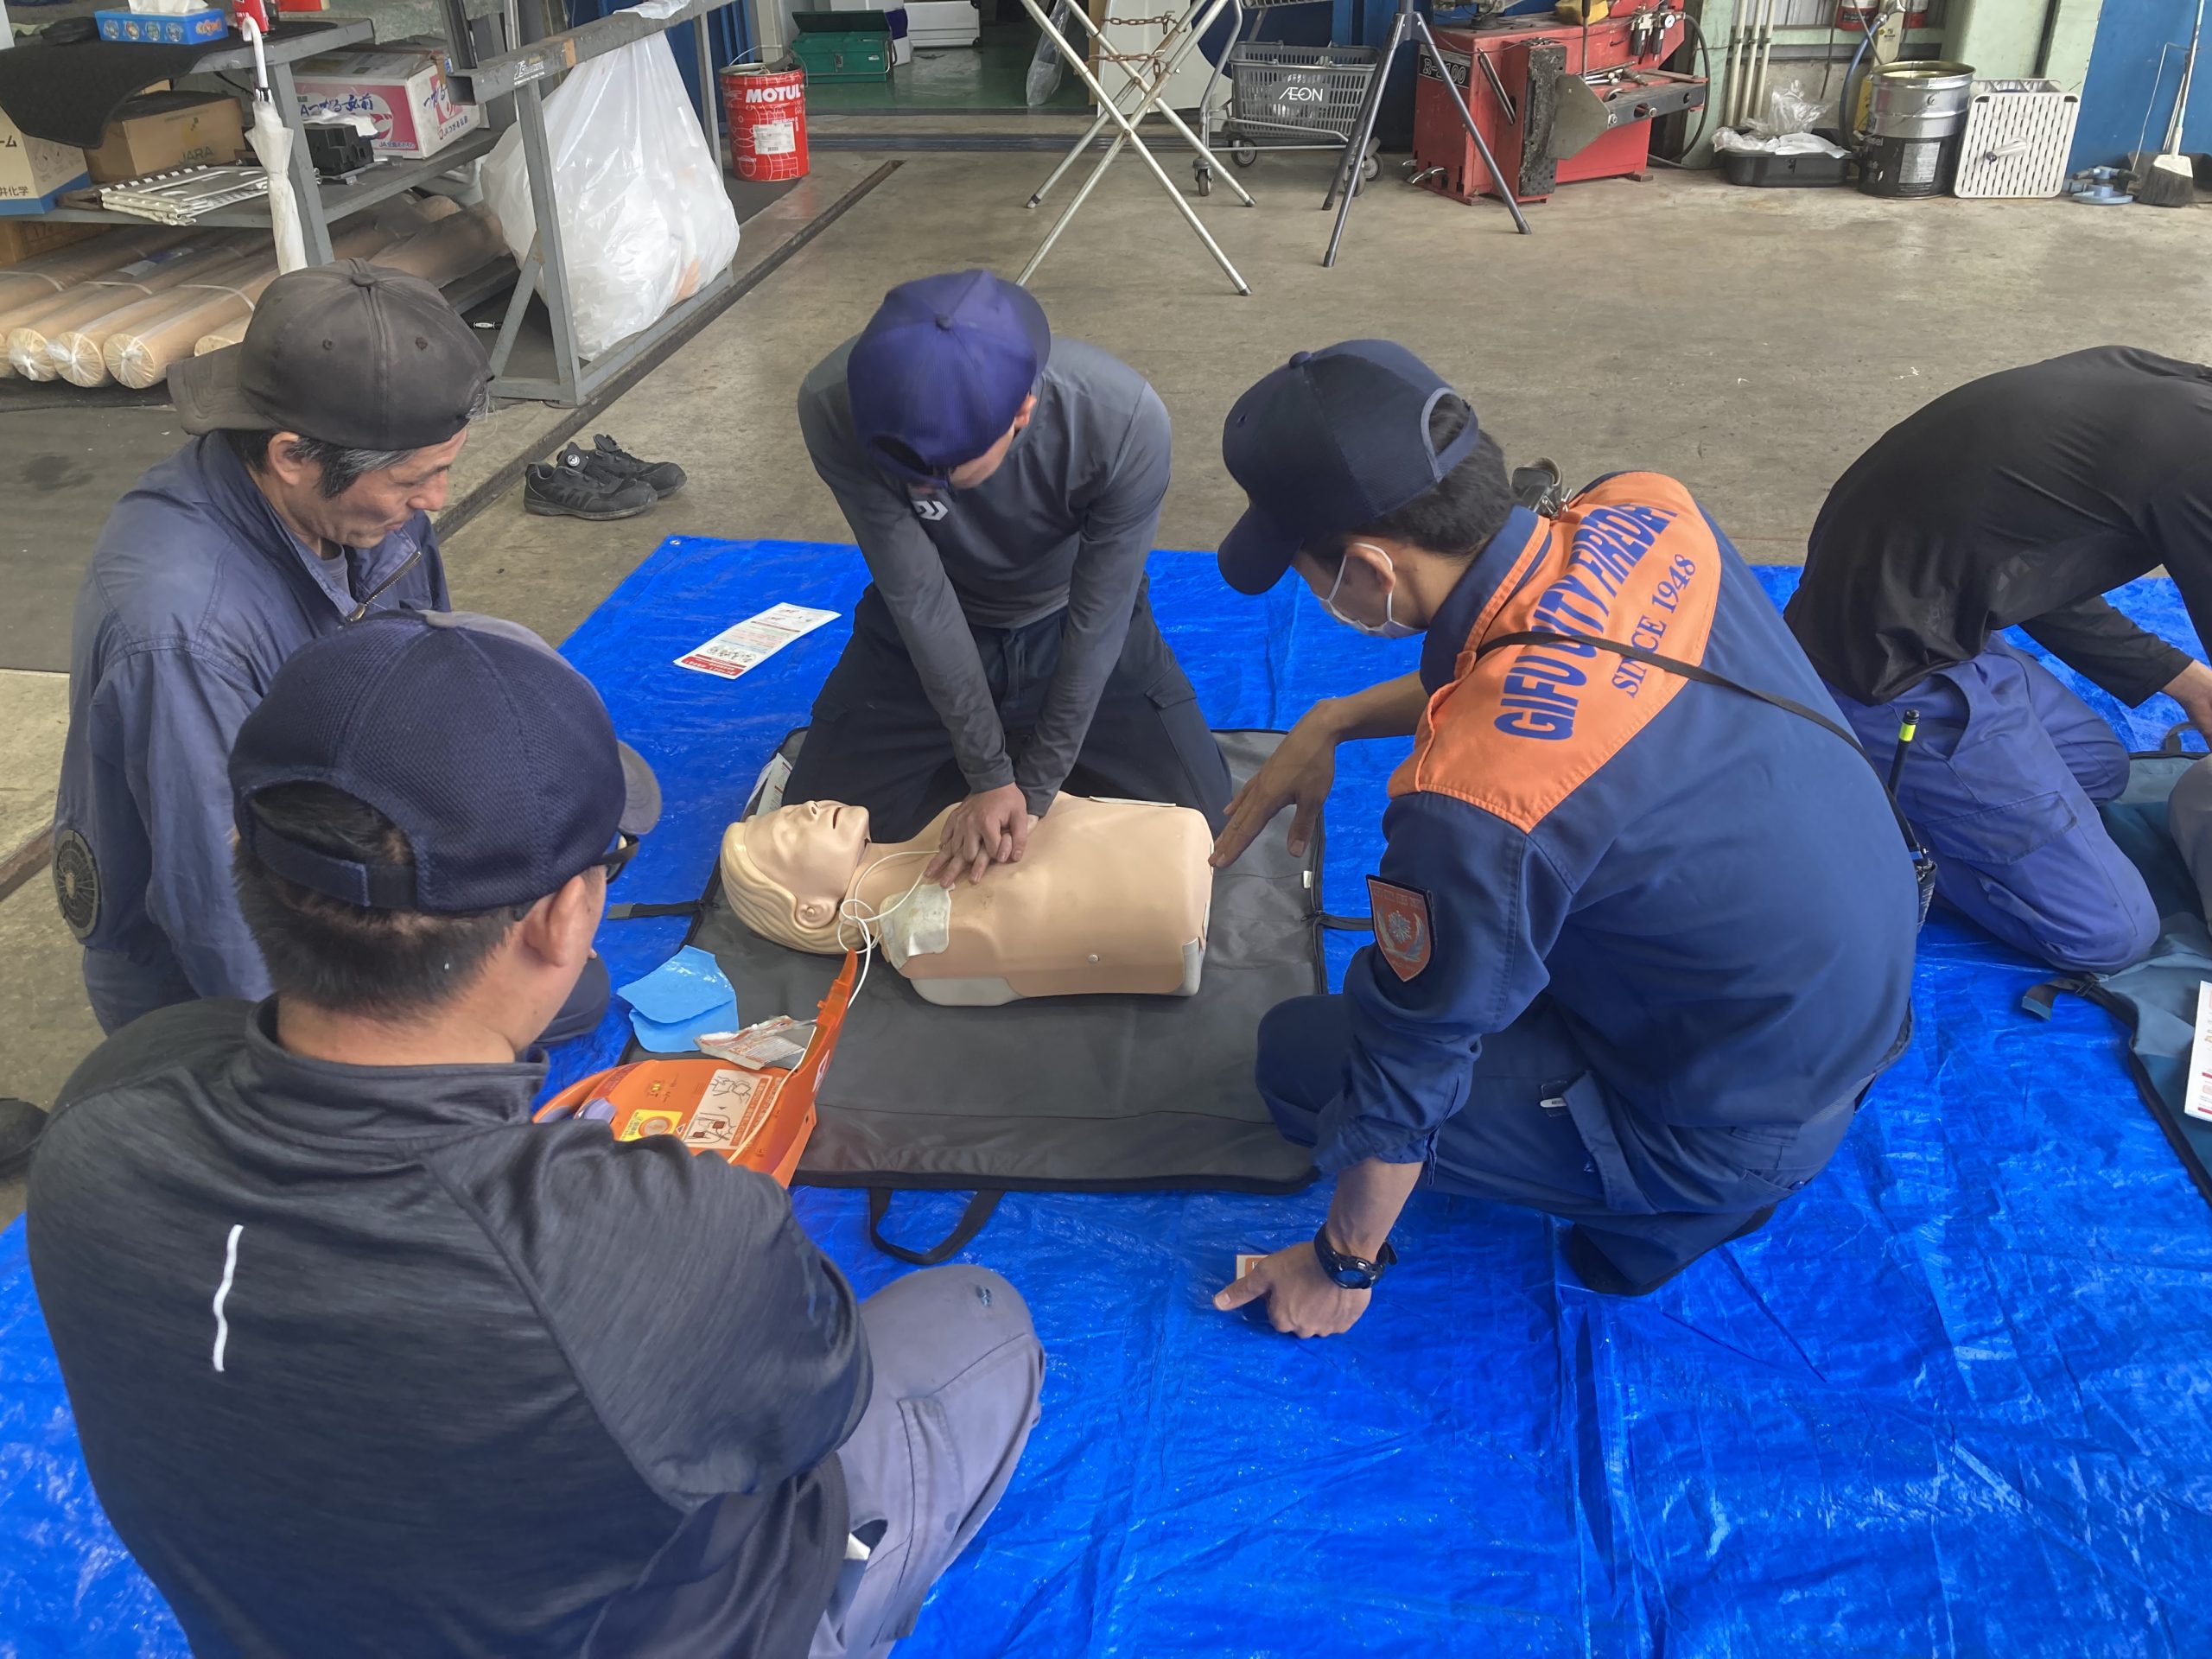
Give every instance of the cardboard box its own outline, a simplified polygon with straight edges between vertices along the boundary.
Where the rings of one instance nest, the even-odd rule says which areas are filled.
[[[54,205],[54,199],[60,192],[88,182],[84,154],[79,149],[24,135],[4,114],[0,112],[0,215],[44,213]]]
[[[58,222],[27,218],[0,219],[0,270],[30,258],[105,233],[104,226]]]
[[[373,143],[379,156],[423,157],[433,156],[482,122],[479,106],[457,102],[448,79],[443,55],[434,51],[411,49],[340,53],[307,60],[296,67],[296,83],[302,115],[309,119],[365,113],[377,124]]]
[[[97,183],[119,182],[184,166],[206,164],[226,165],[238,162],[245,149],[241,107],[234,99],[220,94],[174,92],[131,98],[119,106],[108,125],[103,144],[85,155],[91,177]]]
[[[97,10],[94,15],[100,37],[108,41],[180,45],[221,41],[229,32],[229,18],[221,9],[207,9],[185,14],[141,13],[127,10]]]

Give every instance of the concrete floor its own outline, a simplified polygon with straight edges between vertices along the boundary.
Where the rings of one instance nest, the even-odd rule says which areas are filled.
[[[1745,192],[1699,175],[1575,186],[1530,213],[1537,234],[1517,239],[1499,208],[1462,207],[1386,180],[1361,199],[1338,268],[1322,270],[1324,157],[1270,156],[1243,177],[1261,201],[1245,211],[1218,193],[1200,209],[1256,290],[1237,297],[1137,165],[1121,160],[1033,284],[1057,327],[1119,353],[1150,377],[1176,419],[1177,469],[1159,537],[1164,547],[1211,546],[1242,504],[1218,463],[1219,423],[1238,392],[1293,351],[1361,334],[1401,339],[1456,381],[1516,462],[1549,454],[1572,480],[1618,468],[1660,469],[1688,480],[1751,560],[1792,563],[1827,486],[1849,459],[1888,425],[1940,391],[1981,373],[2088,345],[2124,340],[2199,361],[2212,359],[2212,291],[2197,210],[2096,212],[2066,203],[1884,202],[1842,191]],[[686,493],[647,518],[607,526],[526,517],[512,494],[452,536],[446,548],[456,604],[505,613],[560,639],[665,535],[846,539],[836,507],[810,469],[790,411],[799,378],[899,279],[964,264],[1018,270],[1048,223],[1021,206],[1052,161],[1033,154],[908,156],[893,175],[594,423],[641,454],[680,461],[694,478]],[[97,1036],[76,983],[75,951],[39,878],[0,907],[0,1091],[45,1102]],[[0,734],[52,715],[52,682],[0,677]],[[34,790],[53,775],[0,742],[0,791]],[[874,165],[842,153],[824,167]]]

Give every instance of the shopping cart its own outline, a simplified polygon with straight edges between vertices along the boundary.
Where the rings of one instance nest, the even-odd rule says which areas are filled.
[[[1251,40],[1233,44],[1224,61],[1230,83],[1230,110],[1220,128],[1232,160],[1242,168],[1254,165],[1262,149],[1342,149],[1351,142],[1370,84],[1377,72],[1379,54],[1372,48],[1350,46],[1301,46]],[[1359,169],[1361,182],[1379,176],[1378,144],[1370,140]],[[1198,194],[1211,194],[1211,168],[1203,157],[1193,165]],[[1212,108],[1210,101],[1201,104],[1201,143],[1212,149]]]

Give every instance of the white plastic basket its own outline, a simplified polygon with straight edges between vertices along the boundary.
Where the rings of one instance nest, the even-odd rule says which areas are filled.
[[[1961,140],[1954,195],[1974,199],[2054,197],[2062,192],[2079,107],[2078,97],[2044,79],[1995,79],[1974,82]]]

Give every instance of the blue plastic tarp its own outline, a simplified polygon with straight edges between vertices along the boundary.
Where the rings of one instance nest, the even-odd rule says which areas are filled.
[[[1011,1195],[965,1257],[1004,1271],[1027,1295],[1049,1353],[1042,1425],[996,1517],[939,1586],[901,1659],[1096,1655],[1138,1659],[1338,1659],[1345,1655],[1742,1656],[1847,1651],[1944,1656],[2201,1656],[2212,1647],[2212,1220],[2124,1073],[2120,1033],[2104,1013],[2068,998],[2047,1024],[2017,1010],[2038,968],[1939,914],[1923,936],[1914,1047],[1877,1089],[1832,1168],[1767,1228],[1641,1302],[1605,1302],[1579,1289],[1559,1256],[1560,1228],[1531,1212],[1420,1193],[1397,1236],[1405,1262],[1350,1336],[1304,1345],[1209,1306],[1238,1250],[1279,1247],[1312,1232],[1327,1197]],[[614,894],[645,903],[696,898],[759,766],[805,710],[845,632],[826,626],[734,683],[673,667],[676,656],[776,600],[850,610],[864,578],[849,547],[674,539],[650,558],[567,644],[661,776],[671,808]],[[181,1638],[98,1513],[30,1290],[20,1224],[0,1238],[0,1656],[181,1656]],[[1309,702],[1408,667],[1414,648],[1360,640],[1287,590],[1254,602],[1229,594],[1203,557],[1156,556],[1154,607],[1218,727],[1287,725]],[[1347,751],[1328,823],[1325,899],[1356,911],[1377,856],[1380,785],[1403,745]],[[859,1193],[800,1191],[798,1213],[864,1292],[905,1271],[868,1249]],[[683,922],[610,923],[601,943],[620,983],[674,952]],[[2186,648],[2196,644],[2170,583],[2142,582],[2119,596],[2127,611]],[[556,1082],[611,1062],[620,1047],[620,1015],[560,1057]],[[2138,748],[2179,715],[2162,700],[2133,714],[2084,690]],[[902,1197],[915,1236],[948,1230],[962,1194]],[[1778,601],[1795,573],[1761,571]]]

